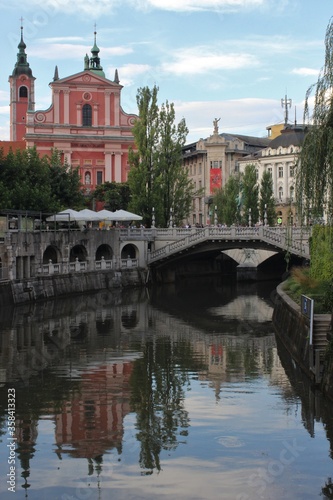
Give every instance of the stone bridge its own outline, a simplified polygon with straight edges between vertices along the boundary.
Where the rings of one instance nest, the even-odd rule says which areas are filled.
[[[310,258],[309,243],[309,239],[310,229],[289,227],[284,228],[259,226],[257,227],[211,227],[188,229],[159,229],[153,230],[154,236],[155,249],[148,254],[148,265],[150,265],[183,253],[184,252],[205,244],[218,243],[222,251],[227,254],[232,255],[237,262],[241,263],[249,259],[251,255],[253,260],[254,253],[249,251],[249,249],[261,249],[261,256],[258,251],[254,261],[258,265],[272,254],[282,250],[296,256],[308,259]]]
[[[92,229],[84,231],[70,229],[66,230],[44,231],[25,227],[2,231],[0,235],[0,281],[23,280],[38,276],[65,275],[137,268],[145,270],[166,267],[172,262],[177,267],[180,262],[200,254],[202,274],[208,260],[208,253],[221,256],[222,253],[235,261],[239,268],[255,269],[264,261],[273,255],[282,251],[306,259],[310,259],[309,246],[309,228],[234,227],[176,228],[133,228],[104,230]]]

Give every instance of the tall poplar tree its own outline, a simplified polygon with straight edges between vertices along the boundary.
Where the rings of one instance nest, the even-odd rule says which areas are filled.
[[[243,211],[243,223],[248,224],[249,220],[249,216],[251,213],[251,223],[254,224],[258,222],[259,218],[259,210],[258,206],[259,198],[259,187],[257,181],[256,169],[254,163],[246,165],[242,179],[242,189]]]
[[[191,181],[188,177],[186,169],[182,165],[182,148],[185,144],[188,131],[184,118],[176,126],[175,122],[175,115],[174,104],[167,101],[161,106],[159,116],[159,135],[158,158],[156,166],[156,214],[157,222],[163,227],[169,226],[170,222],[178,225],[188,216],[194,191],[193,185]]]
[[[179,124],[175,125],[175,115],[174,104],[167,101],[159,108],[157,102],[158,87],[154,86],[152,90],[147,87],[139,89],[137,98],[139,117],[133,128],[136,150],[130,148],[129,157],[130,170],[128,180],[131,192],[130,210],[143,216],[144,223],[150,226],[152,222],[152,214],[154,209],[156,225],[166,227],[171,223],[178,224],[188,216],[194,192],[194,187],[187,175],[187,171],[182,165],[182,148],[185,143],[188,131],[184,118]]]
[[[129,155],[129,159],[130,171],[128,177],[128,181],[131,192],[131,200],[129,206],[130,210],[141,215],[145,224],[151,225],[152,210],[156,203],[153,190],[154,182],[154,176],[157,160],[159,113],[157,102],[158,87],[154,86],[153,89],[145,87],[139,89],[137,95],[137,102],[139,115],[139,119],[135,122],[132,132],[135,140],[136,150],[130,148]]]
[[[241,209],[241,204],[240,189],[241,187],[240,176],[231,176],[223,187],[214,194],[213,203],[217,208],[218,220],[223,223],[227,225],[239,224],[241,221],[241,217],[240,213]]]
[[[260,186],[260,199],[259,204],[260,218],[264,224],[265,220],[265,214],[266,216],[267,224],[270,226],[274,225],[276,221],[276,213],[275,204],[272,175],[265,169],[262,176]]]

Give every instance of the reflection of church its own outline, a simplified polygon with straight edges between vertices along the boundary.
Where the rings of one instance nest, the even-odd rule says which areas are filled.
[[[120,454],[122,448],[123,426],[123,419],[130,411],[129,401],[130,397],[129,381],[132,370],[132,363],[124,361],[108,365],[102,365],[95,369],[86,371],[82,374],[79,392],[73,393],[70,400],[64,400],[62,408],[55,416],[57,453],[59,456],[64,453],[68,453],[73,457],[93,459],[115,447]]]

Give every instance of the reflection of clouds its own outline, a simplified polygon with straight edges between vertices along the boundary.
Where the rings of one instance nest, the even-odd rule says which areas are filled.
[[[261,322],[271,321],[273,311],[273,307],[268,305],[266,302],[259,297],[254,295],[242,295],[225,305],[208,309],[209,313],[216,316],[220,316],[237,319],[250,320]]]

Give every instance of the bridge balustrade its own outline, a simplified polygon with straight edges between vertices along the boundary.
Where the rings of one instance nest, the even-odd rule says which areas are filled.
[[[176,229],[169,229],[174,232],[169,234],[170,239],[174,236],[175,241],[169,243],[165,246],[151,252],[148,256],[148,263],[164,258],[169,255],[174,254],[192,246],[196,243],[203,242],[208,240],[241,241],[261,241],[279,248],[283,250],[291,252],[306,258],[310,258],[308,240],[310,232],[290,227],[284,228],[273,228],[266,226],[244,227],[215,227],[209,226],[204,228],[199,228],[185,229],[186,233],[180,232]],[[160,239],[160,230],[156,229],[155,239]]]

